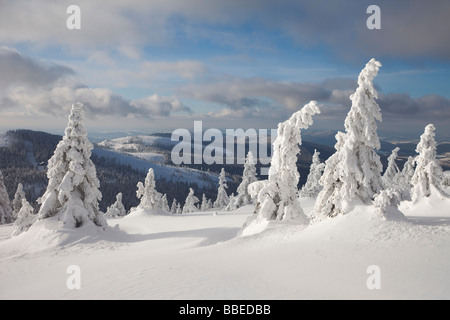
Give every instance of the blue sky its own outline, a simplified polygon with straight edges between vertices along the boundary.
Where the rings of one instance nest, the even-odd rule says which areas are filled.
[[[193,0],[177,1],[86,1],[32,1],[18,0],[0,2],[0,129],[29,128],[57,132],[64,129],[70,104],[79,100],[87,105],[87,128],[92,131],[168,131],[178,128],[192,128],[194,120],[204,120],[204,127],[229,128],[273,128],[310,100],[318,100],[323,112],[317,117],[312,130],[342,130],[344,119],[350,107],[349,95],[355,90],[357,77],[367,61],[374,57],[383,64],[375,83],[379,92],[379,103],[383,113],[383,121],[380,125],[380,136],[418,137],[427,123],[434,123],[440,137],[450,137],[450,89],[450,44],[448,40],[450,5],[449,1],[377,1],[381,11],[381,30],[369,30],[366,26],[368,1],[274,1],[270,0],[218,1]],[[81,30],[68,30],[66,26],[67,8],[72,3],[81,8]]]

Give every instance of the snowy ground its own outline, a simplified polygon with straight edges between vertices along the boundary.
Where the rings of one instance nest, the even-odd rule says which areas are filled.
[[[197,213],[182,215],[158,215],[137,211],[124,218],[107,220],[111,228],[105,232],[85,228],[81,230],[54,231],[54,221],[42,221],[27,232],[11,239],[12,225],[0,226],[0,299],[450,299],[450,223],[449,202],[440,205],[441,210],[429,211],[410,210],[411,220],[403,222],[387,222],[378,218],[370,207],[359,207],[350,214],[307,227],[282,223],[271,224],[265,231],[247,236],[239,235],[240,228],[252,211],[252,206],[241,208],[235,212]],[[71,275],[65,272],[70,265],[77,265],[80,269],[81,289],[67,289],[66,282]],[[371,275],[366,270],[373,265],[379,266],[381,289],[369,289],[366,282]],[[306,213],[310,211],[314,201],[307,199],[301,201]]]

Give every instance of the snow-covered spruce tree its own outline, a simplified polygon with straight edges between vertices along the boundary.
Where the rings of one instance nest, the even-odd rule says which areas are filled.
[[[88,139],[86,131],[83,126],[84,112],[84,106],[80,103],[75,103],[72,107],[67,128],[66,127],[64,136],[55,149],[54,154],[48,162],[48,167],[47,176],[49,180],[46,191],[41,198],[41,206],[38,215],[39,220],[55,217],[64,224],[67,228],[76,228],[87,225],[92,224],[103,228],[107,226],[106,221],[99,209],[98,203],[101,199],[102,195],[99,189],[99,181],[96,175],[96,169],[90,158],[93,146]]]
[[[137,185],[138,189],[136,192],[138,199],[140,199],[140,203],[137,208],[140,209],[147,209],[151,210],[156,209],[161,209],[161,202],[162,194],[156,190],[156,185],[154,175],[154,171],[152,167],[148,171],[145,181],[145,184],[139,181]]]
[[[249,185],[248,190],[251,196],[255,198],[255,211],[251,218],[245,223],[244,228],[254,220],[295,220],[301,223],[308,224],[308,219],[299,204],[297,194],[298,190],[297,187],[300,176],[297,167],[297,156],[300,151],[299,145],[302,143],[301,136],[301,130],[309,127],[313,123],[312,116],[321,112],[316,101],[312,101],[296,112],[286,121],[278,125],[277,137],[273,144],[273,154],[270,167],[268,180],[258,181]]]
[[[447,196],[445,192],[442,188],[443,171],[436,157],[437,153],[437,144],[435,140],[435,128],[433,124],[430,124],[425,127],[425,132],[420,136],[420,141],[416,147],[416,151],[419,155],[415,159],[416,166],[414,174],[411,181],[413,186],[411,190],[411,195],[413,202],[417,202],[421,198],[430,196],[432,192],[438,192],[442,196]]]
[[[194,190],[191,188],[190,187],[189,193],[185,201],[182,211],[183,214],[193,212],[198,211],[198,209],[196,206],[196,205],[199,201],[199,200],[194,194]]]
[[[399,221],[404,220],[404,216],[402,212],[397,209],[399,205],[401,200],[401,194],[399,190],[391,189],[393,188],[389,188],[379,191],[381,192],[374,196],[373,205],[374,205],[379,216],[386,220],[395,221]]]
[[[346,201],[341,193],[342,182],[341,178],[345,175],[341,172],[342,168],[340,167],[341,161],[341,153],[345,142],[346,136],[344,132],[338,132],[335,137],[337,141],[335,145],[336,152],[325,161],[325,168],[321,178],[320,177],[319,183],[323,186],[322,190],[318,194],[312,218],[313,221],[318,221],[320,216],[322,220],[321,212],[325,212],[327,213],[334,212],[337,214],[343,212],[345,201]]]
[[[319,182],[326,164],[320,162],[320,158],[319,157],[320,153],[316,149],[313,155],[309,173],[305,184],[300,191],[300,196],[305,197],[313,197],[311,198],[317,197],[322,188]]]
[[[174,214],[178,213],[177,212],[177,202],[175,198],[174,197],[171,207],[170,212]]]
[[[375,151],[380,148],[380,142],[378,137],[376,120],[381,121],[381,111],[376,101],[377,93],[373,85],[373,80],[382,64],[372,58],[361,72],[358,78],[358,87],[355,93],[350,96],[352,106],[345,120],[345,134],[338,133],[335,154],[326,161],[326,166],[321,181],[323,188],[319,194],[315,206],[312,218],[313,221],[320,221],[326,218],[344,214],[352,210],[354,200],[370,205],[375,195],[383,189],[383,183],[381,175],[382,167],[379,156]]]
[[[9,197],[6,188],[4,184],[4,179],[2,173],[0,169],[0,225],[3,224],[8,224],[14,222],[13,213],[11,206]]]
[[[230,202],[226,210],[234,210],[245,205],[251,204],[253,202],[251,197],[248,191],[248,186],[252,183],[258,181],[257,176],[256,168],[255,166],[256,162],[251,151],[249,151],[245,160],[242,181],[237,189],[237,193],[232,202],[230,198]]]
[[[226,211],[231,211],[237,209],[237,206],[236,208],[235,203],[236,197],[234,193],[232,193],[229,197],[229,201],[228,205],[223,209]]]
[[[443,174],[442,185],[445,187],[450,187],[450,171],[444,171]]]
[[[400,171],[396,162],[396,160],[398,156],[398,151],[401,149],[397,147],[393,149],[391,154],[388,158],[388,164],[386,169],[382,177],[384,184],[386,188],[393,187],[397,186],[396,180],[395,182],[397,176]]]
[[[205,194],[203,192],[202,199],[200,209],[202,211],[207,211],[211,209],[211,203],[210,199],[207,199]]]
[[[385,180],[385,187],[388,188],[388,187],[395,188],[399,192],[401,201],[411,201],[411,190],[412,186],[411,181],[412,177],[414,174],[414,159],[411,155],[404,164],[403,169],[396,174],[393,179],[391,185]]]
[[[107,213],[106,211],[105,216],[114,218],[118,217],[122,217],[126,215],[127,213],[125,208],[122,202],[122,193],[118,193],[116,196],[116,201],[112,205],[107,208]]]
[[[216,200],[214,203],[214,208],[217,209],[225,209],[229,202],[229,198],[225,189],[228,188],[226,181],[225,171],[222,167],[221,172],[219,178],[219,184],[217,196]]]
[[[23,185],[20,183],[19,183],[12,202],[13,214],[14,219],[17,219],[18,214],[20,210],[22,207],[22,199],[25,199],[25,193],[23,190]]]
[[[415,171],[415,162],[414,157],[410,156],[409,156],[407,161],[405,163],[401,172],[401,175],[398,176],[398,180],[401,179],[403,183],[409,187],[410,190],[412,186],[411,182]]]
[[[166,212],[170,212],[169,204],[168,203],[167,196],[168,195],[164,194],[161,199],[161,209]]]
[[[17,219],[14,223],[13,228],[14,226],[13,236],[16,236],[23,232],[27,231],[33,224],[36,220],[38,216],[33,214],[34,209],[33,208],[24,197],[22,200],[22,204],[21,208],[18,213]]]

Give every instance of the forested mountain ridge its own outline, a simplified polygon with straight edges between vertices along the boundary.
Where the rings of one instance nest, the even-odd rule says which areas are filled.
[[[46,165],[62,137],[44,132],[20,129],[6,132],[0,140],[0,169],[3,173],[5,183],[10,199],[13,199],[18,184],[22,182],[27,199],[33,207],[37,207],[36,201],[44,192],[48,182],[46,174]],[[105,156],[100,152],[93,152],[91,158],[96,167],[102,198],[99,208],[103,211],[115,201],[117,193],[122,192],[124,205],[127,210],[139,203],[136,197],[136,186],[138,182],[145,180],[146,170],[134,168],[129,164],[125,164],[110,156]],[[178,202],[183,202],[189,191],[189,187],[195,188],[196,192],[203,192],[212,199],[217,188],[209,181],[203,187],[194,182],[173,181],[164,177],[159,177],[156,183],[158,189],[167,194],[167,198],[171,202],[175,197]]]

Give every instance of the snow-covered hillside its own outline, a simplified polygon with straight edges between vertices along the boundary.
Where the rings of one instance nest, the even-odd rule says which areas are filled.
[[[385,222],[366,207],[357,208],[354,212],[307,227],[293,224],[273,223],[263,232],[247,236],[238,236],[241,226],[254,209],[251,205],[232,212],[213,212],[178,215],[156,214],[141,210],[119,219],[108,219],[110,228],[105,231],[86,229],[56,231],[52,220],[42,221],[24,234],[11,239],[12,225],[0,226],[0,299],[324,299],[450,299],[449,257],[450,243],[450,214],[436,216],[431,212],[414,212],[413,220],[404,222]],[[71,275],[66,269],[73,265],[80,267],[80,289],[68,289],[66,283]],[[367,272],[370,266],[379,266],[381,289],[369,289],[367,283],[372,274]],[[306,214],[312,210],[313,201],[303,198],[301,202]]]
[[[97,156],[106,158],[115,159],[118,163],[131,166],[132,168],[146,172],[148,169],[153,168],[155,172],[155,176],[158,178],[162,177],[177,182],[195,183],[201,186],[217,185],[218,177],[219,175],[190,168],[182,167],[178,167],[156,163],[147,159],[142,159],[139,157],[133,156],[126,153],[122,153],[103,149],[94,148],[92,152]]]
[[[160,144],[170,146],[176,145],[179,141],[171,141],[171,139],[167,137],[156,136],[150,135],[137,135],[135,136],[129,136],[117,138],[109,140],[105,140],[99,143],[100,146],[117,151],[128,150],[133,150],[138,151],[144,146],[151,146],[156,144]]]
[[[3,133],[0,133],[0,147],[9,147],[11,141],[11,137]]]

